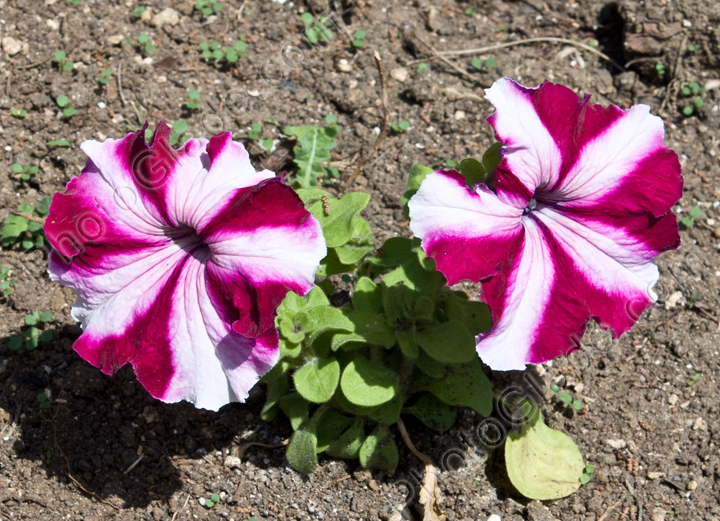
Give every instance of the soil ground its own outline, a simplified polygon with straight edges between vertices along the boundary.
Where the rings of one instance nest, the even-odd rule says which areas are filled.
[[[682,248],[660,257],[659,304],[642,316],[632,332],[615,341],[596,329],[585,335],[582,352],[537,369],[547,423],[571,435],[596,471],[590,483],[568,498],[540,505],[521,498],[504,479],[499,455],[478,450],[471,440],[481,418],[465,411],[454,428],[440,436],[407,419],[407,426],[418,449],[443,462],[442,505],[450,520],[483,520],[496,513],[505,521],[532,520],[720,520],[720,401],[718,391],[720,168],[718,161],[720,4],[699,0],[653,0],[604,3],[591,0],[449,1],[314,0],[305,4],[264,0],[225,1],[218,15],[203,17],[190,1],[153,0],[142,19],[132,16],[136,3],[80,0],[76,7],[63,0],[0,0],[0,220],[20,203],[36,204],[80,172],[85,160],[78,144],[87,139],[119,138],[142,122],[185,120],[195,136],[228,129],[248,144],[257,164],[267,156],[248,136],[252,122],[263,122],[264,137],[282,140],[283,125],[321,124],[327,113],[336,114],[342,129],[334,155],[344,179],[352,173],[358,157],[372,147],[381,118],[380,83],[371,51],[379,51],[387,71],[391,121],[407,120],[413,127],[403,134],[390,134],[353,187],[373,195],[366,213],[379,242],[392,235],[409,235],[399,202],[411,164],[416,161],[440,168],[448,160],[479,156],[494,140],[485,118],[491,111],[481,88],[506,75],[530,87],[548,79],[592,95],[595,102],[622,106],[645,102],[666,121],[666,143],[680,155],[685,179],[684,197],[673,210],[682,218],[695,205],[703,211],[693,227],[682,230]],[[422,469],[419,461],[401,445],[401,466],[394,475],[363,471],[354,463],[325,459],[310,477],[291,471],[281,450],[252,446],[235,469],[225,464],[248,441],[277,444],[291,432],[281,419],[266,425],[259,417],[264,391],[256,388],[247,404],[232,404],[213,414],[184,403],[167,405],[151,399],[127,366],[111,379],[79,358],[70,347],[80,331],[69,315],[73,294],[49,281],[42,253],[23,254],[17,247],[0,251],[0,264],[10,267],[15,291],[0,303],[0,516],[10,519],[58,520],[206,520],[289,519],[390,520]],[[418,37],[439,50],[469,49],[534,37],[559,37],[593,45],[626,68],[624,72],[593,53],[559,42],[518,45],[476,56],[496,59],[494,66],[474,70],[468,56],[451,60],[475,82],[433,56]],[[9,350],[9,338],[20,333],[26,313],[52,310],[55,341],[23,355]],[[302,41],[301,11],[332,12],[337,22],[332,42],[312,47]],[[202,61],[198,45],[204,41],[233,42],[245,35],[248,55],[229,68]],[[705,88],[701,106],[688,118],[680,112],[690,101],[680,89],[692,81]],[[553,382],[585,403],[580,414],[557,400],[548,389]],[[22,182],[9,168],[14,163],[41,167],[31,182]],[[297,67],[282,65],[285,44],[297,44],[304,54],[290,55]],[[51,59],[56,49],[64,49],[74,68],[67,72]],[[63,118],[55,99],[66,94],[77,112]],[[192,111],[184,106],[193,87],[201,93],[202,107]],[[354,49],[349,39],[357,29],[366,31],[364,46]],[[519,379],[517,375],[493,375],[498,389]],[[198,502],[215,492],[222,498],[211,510]],[[52,398],[51,409],[42,409],[36,396],[45,390]],[[157,49],[147,52],[136,40],[144,32]],[[69,139],[73,148],[48,147],[54,139]],[[113,70],[107,86],[97,83],[103,69]],[[10,115],[13,107],[28,110],[23,119]],[[412,504],[404,513],[417,517]]]

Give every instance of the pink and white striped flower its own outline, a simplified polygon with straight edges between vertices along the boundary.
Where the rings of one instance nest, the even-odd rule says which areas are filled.
[[[130,362],[143,386],[155,397],[167,402],[188,400],[200,407],[214,410],[231,401],[246,399],[250,387],[278,361],[278,334],[273,324],[277,308],[289,290],[304,294],[313,286],[315,271],[326,252],[322,230],[297,195],[269,170],[256,172],[244,147],[225,132],[208,139],[192,139],[177,151],[168,144],[169,128],[160,122],[150,147],[144,141],[144,128],[120,140],[86,141],[81,146],[89,159],[81,175],[70,180],[64,194],[55,194],[44,229],[55,250],[50,254],[50,278],[72,289],[78,295],[71,314],[85,330],[73,347],[82,357],[111,375]]]
[[[490,306],[494,324],[491,330],[477,337],[477,349],[484,362],[496,370],[520,370],[530,363],[541,363],[577,349],[590,317],[617,336],[629,330],[643,311],[658,298],[652,289],[659,275],[654,259],[661,252],[679,247],[678,225],[670,209],[682,195],[682,179],[677,155],[663,145],[663,120],[650,114],[648,106],[638,105],[626,110],[589,104],[589,95],[582,98],[566,87],[546,83],[528,89],[507,78],[497,81],[485,94],[497,110],[488,119],[503,145],[501,163],[495,173],[495,192],[483,184],[468,189],[464,177],[454,171],[439,171],[429,175],[409,204],[411,228],[451,285],[463,280],[482,282],[482,297]]]

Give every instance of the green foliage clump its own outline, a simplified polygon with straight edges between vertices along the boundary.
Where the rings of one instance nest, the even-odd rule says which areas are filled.
[[[65,71],[72,71],[74,67],[74,63],[68,59],[64,50],[56,50],[53,56],[53,59],[58,65],[60,67]]]
[[[74,107],[70,105],[70,100],[67,96],[63,95],[64,96],[59,96],[56,100],[56,104],[61,108],[65,117],[68,118],[72,117],[76,111]]]
[[[294,161],[300,170],[292,179],[291,183],[294,188],[311,188],[317,186],[319,179],[328,180],[339,175],[338,171],[330,166],[330,150],[336,146],[335,137],[342,127],[335,124],[337,118],[333,115],[330,119],[332,123],[323,128],[310,125],[300,127],[288,126],[284,127],[284,133],[289,136],[296,136],[297,144],[294,148]]]
[[[19,119],[23,119],[27,114],[27,110],[23,108],[17,109],[19,108],[11,108],[11,116],[15,117]]]
[[[188,92],[188,96],[189,100],[186,104],[186,107],[190,110],[194,110],[198,109],[201,105],[200,97],[200,93],[197,89],[193,89]]]
[[[52,319],[52,313],[48,311],[41,312],[36,311],[25,316],[24,321],[24,327],[19,335],[9,338],[9,348],[14,351],[22,352],[35,350],[40,343],[48,343],[52,341],[54,336],[52,330],[48,329],[41,331],[41,327],[48,324]]]
[[[199,48],[203,59],[210,62],[216,61],[217,62],[224,61],[229,64],[236,63],[240,57],[247,57],[247,44],[244,40],[244,35],[231,46],[226,46],[224,50],[220,48],[220,44],[216,41],[210,42],[206,41],[199,43]]]
[[[187,122],[183,120],[176,120],[171,127],[171,131],[169,137],[169,144],[174,147],[179,143],[182,144],[186,143],[192,136],[184,135],[188,128]]]
[[[398,134],[403,133],[410,129],[411,128],[411,124],[407,121],[403,120],[399,122],[394,122],[394,120],[391,124],[391,128],[394,132]]]
[[[8,248],[19,242],[25,251],[36,248],[41,250],[44,246],[46,241],[41,223],[23,216],[10,213],[4,220],[3,226],[0,230],[0,246]],[[45,217],[49,210],[51,198],[46,197],[39,202],[36,208],[28,204],[20,204],[17,208],[18,212],[24,213],[34,217]]]
[[[471,60],[471,65],[475,70],[480,70],[484,68],[488,69],[495,66],[496,62],[496,58],[491,57],[490,58],[484,59],[475,58]]]
[[[331,19],[327,17],[321,17],[317,22],[311,12],[304,12],[301,16],[301,21],[306,27],[304,33],[306,37],[311,44],[315,44],[321,41],[328,42],[332,40],[334,36],[334,34],[331,29],[333,23]],[[356,36],[355,40],[359,40],[364,41],[364,33],[362,38],[358,39]]]
[[[18,163],[13,163],[11,166],[11,171],[18,176],[21,181],[29,182],[39,171],[39,166],[24,166]]]
[[[681,224],[687,228],[693,227],[695,223],[702,215],[702,211],[699,206],[694,206],[688,211],[688,215],[685,216],[680,219]]]
[[[96,80],[102,85],[107,85],[112,75],[112,70],[107,68],[104,68],[102,72],[100,77]]]
[[[196,0],[194,8],[199,11],[205,16],[209,16],[222,10],[222,5],[216,0]]]
[[[153,52],[156,48],[155,44],[150,41],[150,36],[146,33],[142,33],[138,35],[137,41],[141,49],[142,49],[147,53]]]
[[[688,117],[699,110],[704,104],[702,96],[705,92],[705,89],[700,87],[698,83],[693,81],[682,87],[681,92],[684,97],[692,98],[689,103],[682,108],[682,112],[684,116]]]
[[[354,282],[353,298],[340,308],[332,305],[321,287],[332,293],[333,285],[328,278],[303,298],[290,292],[279,308],[276,324],[280,333],[280,361],[264,379],[268,384],[268,397],[261,416],[269,421],[280,412],[287,416],[294,431],[287,450],[288,462],[300,472],[313,472],[320,452],[337,458],[358,459],[363,467],[393,471],[398,463],[398,451],[390,427],[403,414],[414,415],[428,426],[442,432],[454,424],[458,406],[469,406],[485,417],[491,413],[493,392],[476,354],[474,336],[490,328],[490,314],[486,304],[469,301],[464,293],[450,290],[432,260],[426,257],[418,240],[391,238],[376,252],[369,224],[359,214],[369,202],[369,194],[351,192],[338,199],[317,188],[297,190],[305,205],[322,226],[329,252],[317,273],[320,277],[346,273],[344,280]]]
[[[142,14],[146,11],[146,7],[144,6],[137,6],[131,13],[131,15],[135,18],[140,18]]]
[[[17,282],[14,280],[10,280],[9,277],[10,271],[10,267],[6,266],[0,266],[0,290],[3,296],[10,296],[13,292],[12,286]]]
[[[366,32],[363,30],[357,30],[354,34],[354,38],[352,43],[354,47],[359,48],[363,47],[365,42]]]

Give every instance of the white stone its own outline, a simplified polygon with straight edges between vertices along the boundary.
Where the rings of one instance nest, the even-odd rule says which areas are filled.
[[[231,456],[227,456],[224,461],[224,466],[230,468],[240,468],[242,463],[240,458],[239,457]]]
[[[627,443],[623,440],[622,439],[616,440],[609,439],[605,441],[607,445],[615,449],[622,449],[626,447]]]
[[[496,514],[491,514],[487,519],[487,521],[502,521],[502,517]]]
[[[668,298],[665,303],[665,309],[668,310],[672,309],[676,306],[678,302],[683,296],[682,292],[678,291],[677,291],[673,293]]]
[[[178,12],[172,8],[168,7],[153,17],[152,22],[154,26],[159,28],[165,25],[175,26],[180,20],[180,16]]]
[[[27,43],[11,37],[3,37],[2,40],[2,47],[5,53],[9,56],[13,56],[21,52],[24,54],[28,53],[29,47]]]
[[[391,69],[390,74],[392,78],[402,83],[403,83],[407,80],[409,75],[407,70],[401,67]]]
[[[707,423],[701,418],[697,418],[693,423],[693,430],[707,430]]]
[[[59,30],[60,25],[59,21],[51,19],[47,19],[46,22],[47,26],[52,30]]]
[[[141,21],[146,23],[150,21],[153,15],[151,9],[148,8],[141,14],[140,19]]]
[[[108,44],[113,45],[113,46],[121,44],[125,38],[122,34],[117,34],[115,35],[109,36],[106,40]]]
[[[345,59],[340,59],[336,64],[337,69],[342,72],[350,72],[354,69],[353,68],[352,64]]]
[[[679,399],[679,398],[677,395],[673,394],[668,398],[668,402],[671,406],[675,406],[677,403]]]
[[[460,110],[459,110],[455,112],[454,116],[455,120],[459,120],[458,121],[463,119],[466,117],[466,113],[464,111]]]

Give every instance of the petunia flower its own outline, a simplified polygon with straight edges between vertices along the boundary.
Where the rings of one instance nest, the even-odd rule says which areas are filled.
[[[141,384],[155,397],[166,402],[188,400],[200,407],[214,410],[231,401],[244,401],[252,387],[278,360],[278,334],[273,324],[277,308],[289,290],[304,295],[313,285],[315,271],[326,252],[322,230],[297,195],[269,170],[255,171],[242,144],[234,142],[227,131],[208,139],[192,139],[176,151],[168,144],[169,128],[162,122],[157,127],[150,146],[145,145],[144,128],[120,140],[86,141],[80,146],[89,159],[81,175],[70,180],[64,193],[54,195],[44,230],[55,249],[50,253],[50,278],[72,289],[77,296],[71,315],[82,324],[83,332],[73,346],[80,356],[110,376],[130,362]]]
[[[482,183],[469,190],[464,177],[452,170],[429,174],[409,204],[412,230],[451,285],[463,280],[482,283],[482,297],[491,308],[494,327],[476,338],[478,352],[484,362],[496,370],[518,370],[578,350],[587,322],[592,318],[616,337],[629,330],[643,311],[658,299],[652,288],[660,275],[653,259],[663,251],[677,248],[680,242],[676,219],[670,209],[682,195],[682,179],[677,155],[663,145],[663,120],[650,114],[649,106],[638,105],[626,110],[589,104],[589,95],[581,98],[568,88],[545,82],[536,88],[526,88],[507,78],[498,80],[485,94],[497,110],[488,120],[502,144],[502,161],[495,173],[494,190]]]

